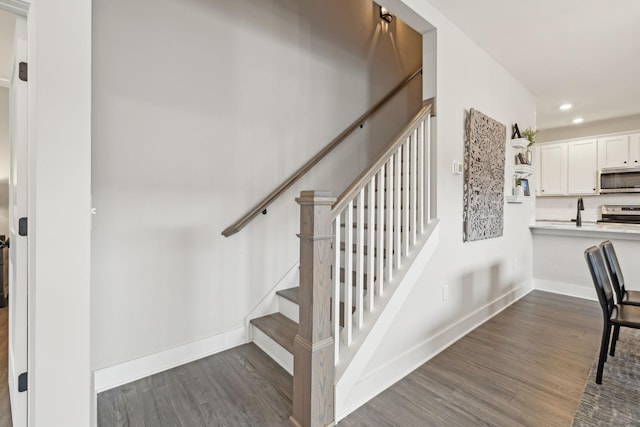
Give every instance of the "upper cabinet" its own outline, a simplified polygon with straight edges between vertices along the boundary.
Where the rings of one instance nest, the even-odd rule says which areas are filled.
[[[544,145],[539,147],[539,156],[540,186],[539,194],[542,196],[561,195],[565,195],[567,191],[567,145],[563,143],[559,144],[554,144]]]
[[[539,184],[536,195],[541,196],[585,195],[598,194],[598,178],[599,170],[605,168],[623,168],[640,167],[640,133],[619,135],[579,140],[547,143],[536,145],[534,163],[538,175],[536,180]]]
[[[593,139],[591,140],[577,141],[573,141],[568,144],[567,193],[572,195],[579,194],[597,194],[597,140]]]
[[[607,137],[599,139],[598,144],[599,168],[630,167],[635,167],[640,166],[640,134],[627,135]]]
[[[629,147],[629,164],[634,167],[640,166],[640,134],[634,134],[630,136]]]

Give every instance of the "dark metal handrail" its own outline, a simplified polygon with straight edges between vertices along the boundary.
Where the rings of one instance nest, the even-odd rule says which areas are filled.
[[[348,127],[312,158],[302,166],[292,175],[288,178],[258,204],[237,221],[225,229],[222,233],[223,236],[228,237],[236,233],[246,226],[250,221],[262,212],[264,212],[269,205],[303,176],[321,160],[342,142],[354,131],[362,125],[365,121],[422,72],[421,67],[397,85],[367,111],[359,117]]]

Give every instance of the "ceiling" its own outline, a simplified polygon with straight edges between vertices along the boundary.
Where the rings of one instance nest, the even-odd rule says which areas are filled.
[[[430,0],[441,12],[472,38],[530,90],[537,97],[537,128],[542,129],[571,126],[573,117],[583,117],[585,123],[612,118],[640,114],[640,0],[631,0]],[[560,111],[559,106],[565,103],[573,103],[573,108],[567,111]]]
[[[0,86],[7,86],[11,72],[11,61],[13,46],[13,38],[15,23],[15,15],[0,9]]]
[[[634,0],[429,0],[441,11],[526,86],[537,98],[537,128],[542,129],[570,126],[573,118],[582,116],[586,122],[640,114],[640,1]],[[6,85],[11,71],[10,62],[15,16],[0,9],[0,86]],[[574,104],[570,111],[558,111],[562,103]]]

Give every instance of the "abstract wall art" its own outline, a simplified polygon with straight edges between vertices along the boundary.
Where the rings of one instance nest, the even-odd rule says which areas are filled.
[[[465,138],[463,235],[463,241],[468,242],[500,237],[503,233],[504,215],[504,205],[506,126],[496,121],[476,110],[471,109],[467,115]]]

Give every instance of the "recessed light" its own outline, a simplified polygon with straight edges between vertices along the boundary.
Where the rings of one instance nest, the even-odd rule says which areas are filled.
[[[578,118],[573,119],[573,121],[571,121],[575,124],[578,124],[583,122],[585,120],[581,117],[576,117]]]
[[[572,108],[572,104],[566,103],[567,104],[563,104],[558,108],[563,111],[564,111],[568,110]]]

